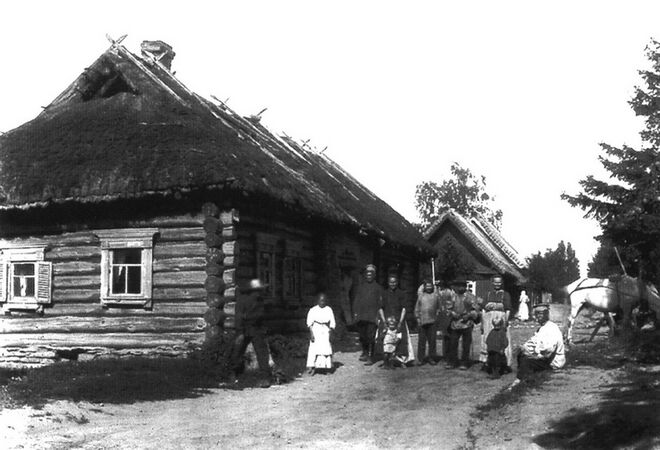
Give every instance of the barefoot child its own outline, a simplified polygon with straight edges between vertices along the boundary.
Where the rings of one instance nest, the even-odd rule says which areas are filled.
[[[387,317],[387,328],[384,333],[383,340],[383,346],[384,360],[383,369],[392,369],[394,364],[397,360],[395,354],[398,345],[402,339],[402,332],[397,329],[397,320],[394,316]]]
[[[309,310],[306,323],[310,332],[310,341],[307,359],[307,366],[309,373],[313,375],[317,369],[328,370],[333,369],[332,358],[333,353],[330,341],[330,331],[335,329],[335,318],[332,310],[327,304],[327,299],[325,293],[320,293],[317,300],[317,305]]]
[[[487,361],[487,371],[493,378],[497,378],[507,372],[507,365],[506,361],[505,350],[509,344],[503,324],[503,319],[495,317],[492,321],[493,328],[489,333],[486,339],[487,350],[488,354]]]

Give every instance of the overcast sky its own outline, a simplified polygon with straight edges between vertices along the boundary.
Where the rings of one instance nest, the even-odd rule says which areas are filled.
[[[110,45],[105,36],[129,35],[122,44],[138,54],[141,40],[165,40],[177,53],[172,66],[178,78],[200,95],[228,99],[228,106],[246,116],[268,108],[261,119],[269,128],[305,140],[335,160],[412,222],[418,220],[414,205],[415,186],[424,180],[443,181],[453,160],[486,177],[488,189],[504,213],[503,234],[523,257],[556,245],[561,240],[572,242],[584,269],[595,250],[598,227],[560,199],[561,192],[577,193],[579,180],[589,174],[600,174],[598,142],[638,146],[642,121],[635,116],[627,103],[640,80],[637,70],[645,66],[644,48],[652,37],[660,38],[660,2],[462,2],[312,1],[154,2],[26,2],[3,2],[0,7],[0,41],[3,45],[0,75],[0,131],[9,131],[36,116]]]

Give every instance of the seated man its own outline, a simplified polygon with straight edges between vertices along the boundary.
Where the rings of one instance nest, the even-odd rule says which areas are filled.
[[[512,387],[529,378],[536,372],[552,369],[551,370],[561,369],[565,364],[565,356],[563,336],[558,326],[549,320],[549,304],[539,304],[534,307],[534,317],[541,326],[533,336],[526,342],[519,347],[517,356],[518,366],[517,378],[510,387]]]

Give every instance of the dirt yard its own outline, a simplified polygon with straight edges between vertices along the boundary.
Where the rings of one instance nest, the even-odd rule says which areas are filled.
[[[0,436],[3,448],[158,449],[183,448],[430,448],[462,449],[483,448],[660,448],[660,421],[656,410],[660,404],[660,360],[636,361],[620,353],[601,336],[594,345],[579,344],[571,352],[570,368],[552,374],[533,386],[507,392],[505,388],[514,380],[512,374],[493,381],[475,365],[466,371],[444,369],[444,364],[386,371],[376,366],[365,366],[357,361],[357,352],[337,353],[336,360],[342,364],[333,375],[304,376],[291,383],[266,389],[254,388],[241,390],[215,389],[193,398],[113,404],[60,401],[48,403],[42,408],[3,409],[0,413]],[[534,332],[532,324],[513,329],[514,341],[520,342]]]

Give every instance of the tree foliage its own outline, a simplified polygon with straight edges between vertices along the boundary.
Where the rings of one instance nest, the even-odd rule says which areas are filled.
[[[450,209],[454,209],[459,213],[468,217],[476,213],[480,214],[499,229],[502,218],[502,211],[494,208],[494,198],[486,192],[486,178],[482,176],[476,176],[468,169],[455,162],[451,166],[451,178],[439,184],[431,181],[423,182],[416,187],[415,206],[422,221],[422,225],[425,229],[431,224],[444,212]]]
[[[561,288],[569,284],[579,277],[579,262],[572,247],[570,242],[566,244],[561,240],[555,250],[549,249],[542,255],[540,251],[527,258],[528,267],[527,272],[530,287],[535,290],[548,292],[552,293],[553,298],[561,298]]]
[[[435,270],[437,278],[447,283],[458,278],[465,277],[474,271],[474,266],[471,260],[461,248],[450,239],[444,239],[437,248],[438,252],[438,256],[436,262]]]
[[[645,128],[640,132],[643,142],[641,150],[627,146],[617,147],[601,143],[603,155],[599,156],[600,162],[610,175],[610,179],[605,182],[590,175],[580,182],[582,191],[576,195],[561,195],[573,206],[579,207],[586,212],[585,216],[595,218],[601,226],[602,240],[616,246],[627,259],[623,262],[635,269],[631,275],[639,275],[647,281],[658,281],[660,262],[660,154],[659,150],[660,140],[660,43],[652,41],[645,51],[651,63],[650,69],[638,71],[644,81],[645,87],[635,87],[635,94],[629,103],[636,114],[645,117]]]
[[[608,278],[616,275],[620,275],[624,272],[615,250],[615,246],[610,242],[604,239],[599,247],[588,266],[587,276],[594,278]],[[626,248],[617,249],[627,274],[636,274],[637,266],[637,262],[639,258],[639,254],[634,247],[628,247]]]

